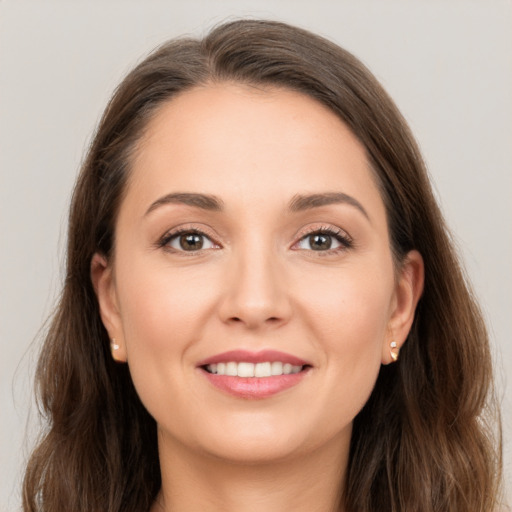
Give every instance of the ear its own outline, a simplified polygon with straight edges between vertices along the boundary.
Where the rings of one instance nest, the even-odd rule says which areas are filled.
[[[124,343],[121,317],[119,311],[114,278],[112,267],[104,256],[96,252],[91,261],[91,278],[99,305],[100,314],[103,324],[107,331],[111,342],[111,349],[113,360],[120,362],[127,362],[125,343]]]
[[[390,344],[395,341],[396,346],[393,350],[396,356],[405,342],[409,333],[414,320],[416,307],[423,291],[424,281],[424,265],[422,256],[418,251],[414,250],[408,253],[399,271],[392,304],[391,314],[388,326],[388,338],[383,342],[382,360],[382,364],[388,364],[394,361]]]

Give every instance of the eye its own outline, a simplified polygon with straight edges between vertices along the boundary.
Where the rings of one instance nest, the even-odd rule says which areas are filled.
[[[351,247],[351,240],[342,230],[320,229],[310,233],[300,239],[295,246],[297,249],[317,251],[330,251],[347,248]]]
[[[206,235],[198,231],[192,230],[189,230],[176,233],[171,233],[162,241],[162,245],[178,251],[182,251],[191,252],[215,248],[219,247]]]

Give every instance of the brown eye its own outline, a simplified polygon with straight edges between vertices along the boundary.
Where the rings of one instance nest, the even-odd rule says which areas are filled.
[[[199,232],[192,231],[188,231],[173,235],[167,238],[163,245],[165,245],[177,251],[190,252],[199,251],[205,249],[211,249],[217,247],[209,237]]]
[[[326,250],[330,249],[332,245],[332,236],[320,233],[316,233],[318,234],[313,234],[308,237],[309,241],[309,245],[311,249],[319,251]]]
[[[188,234],[184,234],[179,237],[179,243],[181,248],[186,251],[191,251],[198,250],[202,249],[203,245],[203,239],[202,235],[200,235],[193,233]]]
[[[325,251],[340,251],[352,247],[352,241],[344,231],[324,228],[306,235],[297,242],[294,247],[297,249],[320,252]]]

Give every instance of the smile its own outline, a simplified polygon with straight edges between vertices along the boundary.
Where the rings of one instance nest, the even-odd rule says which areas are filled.
[[[199,362],[198,368],[213,387],[232,396],[245,399],[265,399],[299,384],[312,368],[310,363],[293,355],[271,350],[266,350],[258,352],[254,352],[243,350],[237,350],[222,353]]]

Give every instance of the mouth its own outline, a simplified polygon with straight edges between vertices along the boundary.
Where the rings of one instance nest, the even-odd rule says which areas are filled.
[[[231,351],[213,357],[201,362],[198,367],[201,372],[214,387],[232,396],[247,399],[260,399],[267,398],[299,384],[307,373],[312,369],[312,365],[305,361],[292,355],[274,351],[266,351],[255,353],[244,351]]]

